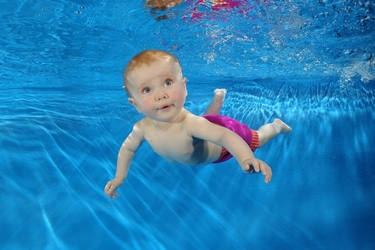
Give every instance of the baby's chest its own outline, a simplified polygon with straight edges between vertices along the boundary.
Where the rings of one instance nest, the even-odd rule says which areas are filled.
[[[155,152],[167,158],[173,158],[185,155],[189,155],[194,151],[193,145],[193,141],[192,137],[183,132],[171,134],[159,133],[155,132],[147,135],[145,140],[148,142]]]

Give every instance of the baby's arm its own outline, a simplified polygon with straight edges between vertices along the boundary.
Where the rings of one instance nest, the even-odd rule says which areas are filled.
[[[131,163],[136,151],[144,140],[143,133],[139,121],[133,128],[133,130],[126,139],[122,145],[119,152],[117,162],[117,166],[116,171],[115,178],[109,181],[106,185],[104,189],[105,194],[110,198],[115,198],[119,195],[115,189],[122,185],[127,176]]]
[[[262,172],[265,177],[265,182],[267,183],[271,180],[272,174],[271,168],[264,162],[256,158],[247,143],[238,135],[232,131],[228,129],[218,125],[213,124],[204,118],[195,116],[190,120],[189,127],[190,132],[194,137],[209,141],[225,148],[229,151],[238,162],[242,168],[244,172],[248,173],[252,173],[251,165],[255,172]]]

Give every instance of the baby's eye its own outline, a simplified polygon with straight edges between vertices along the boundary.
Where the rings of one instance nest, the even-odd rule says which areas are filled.
[[[169,79],[165,81],[164,85],[167,86],[171,86],[173,82],[171,82],[173,81]]]
[[[147,87],[146,87],[144,88],[143,88],[141,92],[144,94],[146,94],[150,92],[151,92],[151,88]]]

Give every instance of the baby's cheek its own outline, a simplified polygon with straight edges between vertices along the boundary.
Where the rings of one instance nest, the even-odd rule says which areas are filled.
[[[145,101],[141,101],[140,103],[139,101],[139,106],[143,108],[141,109],[145,109],[149,108],[149,102]]]

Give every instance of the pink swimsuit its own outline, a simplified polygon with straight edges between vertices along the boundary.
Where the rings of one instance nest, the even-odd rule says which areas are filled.
[[[229,129],[239,135],[250,147],[253,152],[258,148],[259,144],[259,137],[257,131],[250,129],[247,125],[243,124],[236,120],[229,117],[224,116],[217,114],[209,114],[201,116],[203,117],[209,121],[220,126],[222,126]],[[214,163],[218,163],[223,162],[233,157],[232,156],[225,148],[222,148],[222,151],[220,156],[219,159],[214,162]]]

